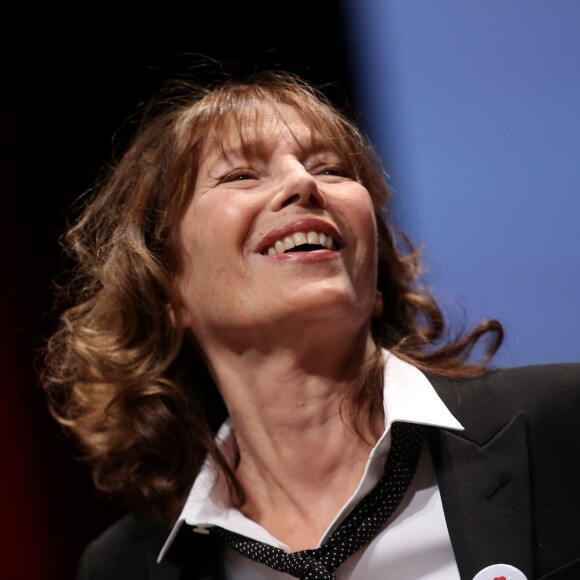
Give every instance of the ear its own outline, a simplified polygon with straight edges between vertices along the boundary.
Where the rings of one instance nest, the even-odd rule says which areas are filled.
[[[189,314],[187,310],[181,307],[177,315],[173,304],[169,303],[166,306],[167,313],[169,321],[172,327],[175,328],[179,326],[184,329],[191,327],[191,320]]]
[[[166,310],[169,321],[170,324],[172,328],[176,328],[177,324],[175,313],[175,311],[172,304],[168,303],[167,305],[166,303]]]
[[[378,290],[376,290],[374,303],[373,307],[372,314],[374,318],[378,318],[382,317],[383,313],[383,300],[382,293]]]

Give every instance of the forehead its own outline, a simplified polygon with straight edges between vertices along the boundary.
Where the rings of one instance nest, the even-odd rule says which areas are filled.
[[[266,104],[262,103],[246,109],[240,114],[229,112],[209,130],[201,144],[200,156],[201,164],[217,158],[228,158],[234,156],[250,157],[262,155],[282,145],[304,150],[333,149],[331,135],[323,135],[306,116],[294,107],[284,104]]]

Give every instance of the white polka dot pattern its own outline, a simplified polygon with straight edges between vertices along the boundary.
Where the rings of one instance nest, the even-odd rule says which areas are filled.
[[[303,580],[335,580],[334,571],[349,557],[372,540],[397,507],[403,498],[414,474],[421,450],[423,437],[423,428],[418,425],[406,423],[395,423],[392,427],[392,444],[385,466],[384,474],[375,487],[366,495],[322,546],[313,550],[305,550],[291,553],[218,527],[211,528],[211,532],[217,534],[234,549],[247,557]]]

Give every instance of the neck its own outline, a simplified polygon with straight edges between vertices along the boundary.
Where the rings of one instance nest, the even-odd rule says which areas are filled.
[[[358,436],[348,418],[348,399],[345,394],[355,381],[360,380],[361,370],[377,350],[366,327],[347,340],[337,333],[323,338],[307,332],[299,341],[271,341],[268,346],[263,342],[249,349],[247,339],[243,350],[228,348],[207,350],[209,364],[229,411],[240,455],[237,476],[246,492],[245,513],[295,550],[314,546],[340,508],[353,493],[361,478],[370,450],[384,429],[382,411],[369,418],[368,424],[359,426],[363,437]],[[294,537],[296,529],[303,531]]]

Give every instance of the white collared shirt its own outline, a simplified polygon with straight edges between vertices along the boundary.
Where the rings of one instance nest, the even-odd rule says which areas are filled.
[[[429,448],[425,442],[414,478],[403,501],[376,537],[364,548],[352,556],[335,571],[336,580],[412,579],[437,580],[456,580],[460,579],[448,532]],[[370,453],[362,478],[354,493],[337,514],[321,538],[319,545],[323,544],[351,510],[375,485],[382,475],[391,440],[391,425],[398,421],[415,423],[459,430],[464,429],[440,399],[425,375],[419,370],[385,350],[385,374],[383,399],[385,422],[385,431]],[[159,556],[160,561],[182,525],[190,525],[195,533],[207,533],[206,527],[218,526],[288,551],[289,547],[273,536],[260,525],[244,516],[237,508],[231,506],[224,478],[216,478],[217,469],[208,457],[195,481],[181,514]],[[281,580],[291,577],[247,558],[226,546],[224,556],[226,578],[234,580]],[[227,420],[218,432],[217,439],[226,459],[232,459],[235,448],[230,424]]]

